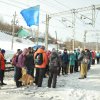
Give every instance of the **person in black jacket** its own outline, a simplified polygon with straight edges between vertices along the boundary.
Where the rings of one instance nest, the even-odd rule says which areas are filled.
[[[34,65],[35,67],[34,62],[34,55],[31,47],[29,47],[28,50],[28,55],[27,53],[25,61],[25,65],[27,72],[27,74],[32,75],[30,76],[34,77]]]
[[[59,66],[59,61],[60,63],[59,57],[55,49],[53,48],[50,58],[49,67],[49,73],[48,86],[50,89],[52,83],[52,87],[55,88],[56,88],[57,74],[58,74]]]

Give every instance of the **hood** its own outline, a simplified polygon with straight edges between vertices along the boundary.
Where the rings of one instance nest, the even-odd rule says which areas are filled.
[[[40,48],[35,52],[39,53],[43,53],[46,52],[42,49]]]

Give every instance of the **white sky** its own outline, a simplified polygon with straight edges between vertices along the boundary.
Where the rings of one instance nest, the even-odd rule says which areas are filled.
[[[79,8],[86,7],[93,5],[98,5],[100,4],[100,0],[0,0],[0,19],[1,19],[5,22],[9,22],[10,24],[13,17],[14,12],[16,11],[17,13],[17,18],[19,21],[18,25],[22,25],[26,27],[26,23],[25,22],[20,14],[20,12],[21,10],[32,6],[39,5],[40,5],[40,31],[45,32],[45,24],[41,23],[44,21],[45,21],[45,17],[46,13],[56,13],[69,10],[71,9],[75,9]],[[66,28],[66,25],[70,26],[68,25],[70,24],[67,20],[67,25],[66,22],[64,26],[61,22],[57,21],[62,19],[60,18],[62,17],[54,17],[50,19],[50,22],[49,31],[52,36],[55,37],[55,31],[57,31],[58,35],[58,39],[60,39],[64,40],[70,37],[71,39],[72,37],[72,29],[70,28]],[[76,29],[75,34],[76,32],[75,38],[81,41],[83,41],[83,36],[84,30],[88,29],[90,30],[94,29],[91,26],[83,24],[81,19],[81,22],[78,15],[78,18],[76,18]],[[96,11],[96,22],[95,29],[100,29],[100,24],[99,26],[100,22],[99,20],[100,18],[100,11]],[[87,37],[88,40],[86,41],[91,41],[92,39],[92,41],[96,40],[95,37],[93,39],[92,36],[88,34]],[[68,20],[71,20],[70,16],[68,14],[66,15],[62,16]],[[85,11],[87,12],[83,12],[81,13],[89,17],[91,16],[86,14],[86,13],[90,13],[90,11]],[[37,28],[33,26],[32,29]],[[94,34],[96,33],[91,33]]]

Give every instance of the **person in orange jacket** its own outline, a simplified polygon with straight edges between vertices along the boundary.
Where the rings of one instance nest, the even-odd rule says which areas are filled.
[[[1,81],[0,85],[7,85],[3,82],[4,78],[5,66],[5,57],[4,59],[5,50],[3,48],[0,52],[0,81]]]
[[[41,87],[42,85],[43,78],[44,76],[45,70],[47,63],[48,59],[47,61],[47,56],[45,51],[45,47],[43,46],[37,50],[34,54],[34,60],[36,69],[35,82],[38,87]],[[42,58],[41,56],[40,59],[41,57],[40,62],[36,62],[37,54],[41,54]]]

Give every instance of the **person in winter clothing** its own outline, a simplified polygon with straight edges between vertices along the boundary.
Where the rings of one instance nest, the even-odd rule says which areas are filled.
[[[1,80],[0,85],[8,85],[3,82],[4,78],[5,66],[6,61],[4,57],[5,51],[3,48],[0,53],[0,82]]]
[[[68,56],[67,49],[64,49],[64,51],[62,55],[62,75],[67,74],[68,74],[68,65],[69,61],[68,58],[69,60]]]
[[[100,58],[100,54],[99,50],[96,54],[97,64],[99,64],[100,60],[99,62]]]
[[[28,50],[28,52],[26,56],[25,62],[25,66],[27,70],[27,74],[32,75],[30,76],[34,77],[34,65],[35,67],[34,62],[34,56],[33,51],[31,47],[29,47]]]
[[[75,54],[72,52],[74,51],[70,51],[69,57],[69,61],[70,73],[73,73],[75,65],[75,59],[76,61]]]
[[[75,61],[75,65],[74,70],[76,72],[78,72],[78,54],[77,50],[74,50]]]
[[[46,52],[48,61],[46,62],[48,62],[46,66],[45,71],[44,78],[48,77],[49,71],[49,60],[51,53],[51,51],[49,50],[47,51]]]
[[[35,63],[36,71],[35,80],[35,84],[39,87],[43,86],[42,85],[43,78],[44,76],[45,70],[47,63],[48,60],[47,57],[45,50],[45,47],[43,46],[37,50],[34,54],[34,60],[35,58],[36,59],[38,54],[40,54],[42,57],[43,58],[39,60],[42,60],[39,62],[42,62],[42,64],[38,64],[37,65],[36,60],[34,61]]]
[[[86,53],[83,49],[82,51],[78,57],[79,58],[77,59],[81,61],[81,68],[80,72],[81,76],[79,79],[83,79],[87,77],[87,70],[89,59],[88,54],[87,56],[87,51]]]
[[[60,63],[59,65],[60,62],[59,57],[55,49],[53,48],[50,58],[49,67],[49,73],[48,86],[50,89],[52,83],[52,87],[55,88],[56,88],[57,75],[58,73],[59,67]]]
[[[60,76],[60,74],[62,66],[62,55],[60,50],[58,53],[58,54],[60,62],[59,61],[60,64],[59,65],[58,76]]]
[[[91,51],[92,57],[92,65],[96,64],[95,63],[96,54],[95,51]]]
[[[21,82],[19,80],[22,76],[22,72],[23,74],[22,69],[23,68],[25,68],[25,63],[26,55],[28,51],[28,49],[26,48],[21,52],[23,53],[19,54],[18,58],[17,56],[16,69],[16,76],[15,77],[16,81],[15,79],[16,85],[18,87],[22,86]]]
[[[88,69],[89,71],[92,63],[92,55],[89,49],[85,49],[85,52],[88,59]]]
[[[16,66],[16,65],[18,62],[18,58],[19,56],[22,52],[19,48],[16,53],[14,55],[11,61],[12,66],[14,66],[14,81],[16,82],[16,86],[19,87],[21,86],[21,82],[18,81],[22,75],[21,70],[22,69]]]

